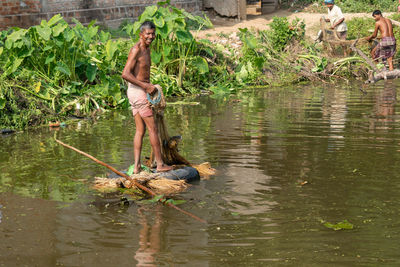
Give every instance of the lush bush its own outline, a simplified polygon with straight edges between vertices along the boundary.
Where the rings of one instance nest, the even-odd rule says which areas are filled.
[[[270,37],[272,41],[273,48],[278,51],[283,50],[288,43],[293,39],[300,40],[304,39],[305,33],[305,22],[297,18],[289,22],[287,17],[274,17],[272,22],[270,25],[271,31]]]
[[[353,18],[349,20],[345,20],[348,27],[348,34],[347,39],[355,39],[365,37],[370,35],[373,33],[375,26],[375,21],[372,17],[370,18]]]
[[[274,17],[273,21],[270,25],[271,30],[254,32],[247,29],[240,29],[239,35],[243,45],[241,49],[241,53],[238,59],[239,64],[237,65],[235,75],[237,81],[241,84],[260,85],[274,83],[277,79],[282,83],[289,83],[296,79],[295,70],[290,62],[293,58],[289,59],[291,56],[292,45],[302,48],[304,44],[305,26],[304,22],[298,19],[290,21],[285,17]],[[272,73],[273,77],[266,75],[268,73]]]
[[[75,26],[71,27],[59,14],[48,21],[42,21],[40,25],[34,26],[28,29],[13,28],[8,31],[3,31],[0,36],[0,60],[1,74],[0,85],[3,90],[0,93],[0,105],[1,113],[0,124],[20,128],[45,121],[44,114],[40,110],[46,110],[55,116],[62,116],[71,113],[79,116],[88,114],[95,109],[104,108],[111,108],[128,104],[123,94],[125,87],[120,75],[120,71],[124,65],[130,44],[125,41],[117,40],[111,40],[111,35],[98,29],[93,22],[86,27],[75,20]],[[32,105],[39,107],[38,112],[31,113],[38,117],[34,120],[22,114],[20,123],[17,119],[10,121],[10,117],[16,117],[26,109],[33,109]],[[25,102],[30,104],[27,106],[20,104]],[[15,101],[17,97],[20,101]]]
[[[0,31],[0,111],[0,123],[1,127],[23,128],[27,126],[40,124],[52,119],[60,118],[68,115],[87,116],[97,109],[106,108],[128,107],[125,82],[120,76],[126,62],[129,50],[138,38],[138,28],[143,21],[151,19],[157,26],[158,35],[152,46],[152,65],[152,81],[163,85],[166,95],[180,95],[199,92],[203,88],[207,87],[210,75],[208,63],[205,58],[214,56],[212,49],[208,46],[195,40],[189,30],[188,21],[195,20],[189,25],[212,26],[209,20],[193,16],[182,9],[178,9],[164,2],[156,6],[149,6],[135,24],[125,23],[125,28],[133,39],[112,39],[109,32],[103,31],[93,22],[86,27],[74,19],[75,26],[71,26],[59,15],[28,29],[13,28],[8,31]]]
[[[392,0],[336,0],[335,3],[337,5],[341,8],[343,12],[349,13],[360,12],[371,12],[377,8],[383,12],[393,12],[397,11],[398,1]],[[311,4],[318,3],[318,5],[311,9],[311,11],[320,12],[324,2],[323,0],[292,0],[288,1],[283,1],[284,6],[290,7],[299,8],[307,6]]]
[[[336,3],[339,7],[340,6],[343,12],[368,12],[372,13],[374,10],[378,9],[382,11],[383,12],[393,12],[397,11],[398,1],[390,0],[337,0]]]
[[[195,93],[199,88],[204,86],[203,81],[207,81],[207,76],[209,72],[209,67],[207,61],[202,55],[213,57],[213,51],[202,46],[193,36],[190,30],[195,24],[198,30],[204,27],[212,27],[212,23],[205,17],[195,16],[182,9],[178,9],[167,2],[160,2],[156,5],[147,7],[134,24],[129,24],[125,26],[125,30],[136,42],[139,38],[139,33],[141,24],[146,21],[152,21],[156,27],[156,38],[153,42],[151,55],[152,63],[158,67],[154,69],[153,82],[160,83],[165,89],[167,95],[177,94],[182,95],[188,92]],[[191,81],[190,85],[184,83],[185,79]]]

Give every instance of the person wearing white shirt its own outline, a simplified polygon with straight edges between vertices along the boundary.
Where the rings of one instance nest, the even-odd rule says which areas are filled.
[[[340,39],[345,40],[347,36],[347,26],[345,22],[344,21],[345,19],[343,14],[340,8],[334,4],[334,0],[324,0],[325,5],[328,7],[328,18],[325,18],[325,21],[331,23],[331,28],[329,29],[336,30],[337,34]]]

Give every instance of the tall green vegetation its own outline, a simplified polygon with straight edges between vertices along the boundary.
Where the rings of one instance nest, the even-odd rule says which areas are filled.
[[[384,12],[397,12],[398,1],[392,0],[335,0],[335,4],[341,7],[342,11],[347,13],[360,12],[371,12],[376,9],[382,10]],[[319,4],[319,6],[313,6],[310,10],[314,10],[320,13],[324,0],[287,0],[289,1],[282,0],[284,6],[294,7],[298,7],[307,6],[311,4]]]
[[[76,26],[70,27],[59,14],[48,21],[42,21],[41,24],[27,29],[14,28],[1,33],[0,45],[2,49],[0,57],[1,74],[0,83],[2,90],[0,94],[1,111],[0,124],[12,127],[21,128],[31,124],[44,123],[47,114],[56,117],[72,112],[76,115],[86,115],[94,109],[115,107],[125,102],[121,91],[123,83],[119,71],[123,66],[123,62],[126,57],[127,43],[110,39],[110,34],[98,29],[94,22],[85,27],[75,19]]]
[[[141,24],[146,21],[152,21],[156,26],[156,38],[153,42],[151,55],[152,63],[158,67],[154,70],[155,74],[152,82],[162,84],[166,91],[167,95],[174,94],[184,94],[188,92],[193,93],[197,92],[199,87],[203,87],[209,71],[208,63],[202,55],[207,55],[212,58],[214,54],[212,50],[204,46],[194,38],[190,30],[190,25],[196,25],[198,30],[204,27],[212,27],[212,23],[205,17],[194,16],[184,10],[175,7],[169,4],[169,1],[161,2],[154,6],[149,6],[145,10],[134,24],[128,24],[125,28],[127,33],[131,36],[133,40],[137,41],[139,37],[139,33]],[[191,77],[197,77],[193,80]]]
[[[303,40],[305,35],[305,22],[297,18],[290,22],[286,17],[275,17],[270,25],[271,28],[270,37],[274,49],[280,51],[284,49],[288,43],[294,39],[297,40]]]
[[[171,6],[167,1],[155,6],[149,6],[135,24],[127,24],[126,29],[133,39],[111,39],[111,33],[99,30],[94,21],[87,26],[83,26],[79,21],[74,20],[75,25],[71,26],[58,14],[48,21],[42,21],[41,24],[27,29],[14,28],[0,33],[0,85],[2,89],[0,93],[0,123],[1,127],[22,128],[27,126],[41,124],[53,119],[59,119],[68,115],[87,116],[95,110],[123,107],[128,107],[128,102],[125,96],[126,86],[120,75],[125,64],[129,50],[138,38],[139,25],[146,20],[153,20],[157,26],[158,36],[153,46],[152,61],[156,67],[152,69],[154,82],[164,85],[166,95],[181,95],[200,91],[201,87],[208,86],[203,83],[209,73],[208,63],[202,55],[213,56],[213,51],[195,40],[189,30],[189,25],[212,26],[209,20],[194,16],[181,9]]]
[[[384,12],[393,12],[397,11],[398,1],[390,0],[336,0],[336,4],[340,6],[343,12],[371,12],[376,9],[382,10]]]
[[[300,46],[300,43],[304,40],[305,28],[304,22],[297,19],[290,22],[286,17],[274,17],[273,21],[270,25],[271,30],[254,32],[247,29],[240,29],[240,38],[243,43],[238,59],[239,64],[236,68],[236,78],[240,83],[245,84],[257,85],[275,83],[279,81],[279,83],[289,83],[292,81],[289,77],[293,73],[289,58],[289,54],[286,53],[286,48],[293,43]]]

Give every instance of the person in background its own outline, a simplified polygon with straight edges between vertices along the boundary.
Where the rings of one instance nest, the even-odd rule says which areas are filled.
[[[369,41],[377,37],[378,30],[381,34],[382,39],[376,47],[372,49],[371,53],[371,57],[376,61],[378,61],[378,59],[382,59],[383,61],[387,61],[389,65],[389,70],[394,70],[393,63],[393,58],[396,52],[396,40],[393,33],[393,28],[392,23],[390,19],[384,18],[380,10],[375,10],[372,15],[376,22],[375,25],[375,29],[373,34],[366,39]]]
[[[347,34],[347,25],[346,25],[344,16],[340,8],[336,5],[335,6],[334,0],[324,0],[325,5],[328,7],[328,18],[325,18],[325,21],[331,23],[331,30],[336,30],[336,31],[340,40],[346,40]]]

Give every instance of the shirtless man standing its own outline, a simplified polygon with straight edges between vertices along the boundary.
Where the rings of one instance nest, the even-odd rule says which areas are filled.
[[[145,21],[140,28],[140,39],[130,51],[127,62],[122,73],[122,78],[128,82],[128,88],[127,95],[132,108],[132,112],[135,119],[136,129],[134,140],[134,174],[140,173],[141,165],[140,161],[143,138],[147,127],[149,134],[150,141],[155,157],[157,164],[157,171],[160,172],[168,171],[172,169],[172,167],[164,164],[162,158],[159,138],[152,110],[147,99],[147,93],[153,94],[157,91],[156,86],[150,83],[150,69],[151,63],[150,50],[150,46],[155,37],[155,25],[149,21]]]
[[[380,31],[382,39],[378,45],[371,51],[372,58],[376,61],[381,58],[381,59],[385,60],[387,59],[389,66],[389,70],[394,70],[393,63],[393,57],[396,51],[396,40],[393,33],[393,29],[392,22],[388,19],[384,18],[380,10],[375,10],[372,15],[376,21],[374,33],[366,39],[369,41],[377,36],[378,31]]]

